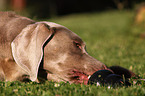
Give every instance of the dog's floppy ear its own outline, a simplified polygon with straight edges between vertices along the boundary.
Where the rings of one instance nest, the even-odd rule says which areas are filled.
[[[23,29],[21,33],[15,38],[11,44],[12,50],[12,52],[14,59],[19,66],[24,70],[25,70],[30,77],[30,80],[35,81],[37,80],[38,69],[40,64],[43,57],[43,46],[46,41],[48,44],[48,40],[53,36],[55,32],[54,32],[53,28],[49,28],[49,26],[43,23],[38,23],[36,24],[28,25],[27,27]]]

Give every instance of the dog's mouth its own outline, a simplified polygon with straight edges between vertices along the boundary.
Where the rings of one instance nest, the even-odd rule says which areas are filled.
[[[109,70],[109,69],[105,67],[106,68],[98,69],[100,68],[96,69],[98,68],[95,69],[95,68],[91,71],[84,70],[83,72],[83,70],[75,69],[68,69],[61,72],[55,73],[55,74],[49,71],[47,73],[47,78],[48,80],[52,80],[58,82],[62,81],[65,82],[73,83],[78,84],[82,84],[87,85],[89,79],[93,73],[99,70],[100,70],[104,69]]]
[[[81,72],[77,70],[74,70],[69,73],[69,78],[72,84],[73,83],[78,84],[82,84],[87,85],[88,81],[90,76],[86,74],[83,72]]]
[[[97,69],[93,71],[88,72],[80,71],[76,69],[73,70],[69,72],[68,77],[69,75],[69,81],[70,83],[81,84],[87,85],[89,79],[94,72],[98,71],[103,69],[104,68],[100,69]],[[113,71],[105,67],[104,69],[106,70]]]
[[[66,82],[78,84],[82,84],[87,85],[90,75],[87,75],[86,73],[79,71],[75,69],[73,70],[69,70],[69,72],[64,71],[64,72],[60,74],[62,75],[58,74],[60,75],[51,73],[48,71],[47,72],[47,80],[52,80],[57,82],[61,81]]]

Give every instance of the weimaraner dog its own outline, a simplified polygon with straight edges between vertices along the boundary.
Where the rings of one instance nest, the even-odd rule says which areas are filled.
[[[57,82],[61,81],[73,83],[82,83],[86,84],[88,79],[88,76],[93,74],[95,71],[103,69],[108,69],[104,64],[90,56],[86,51],[85,48],[85,44],[80,37],[65,27],[61,25],[55,23],[49,22],[36,22],[28,18],[17,15],[15,13],[11,12],[0,12],[0,80],[9,81],[13,81],[18,80],[22,81],[27,78],[28,80],[39,82],[39,77],[49,80],[52,80]]]

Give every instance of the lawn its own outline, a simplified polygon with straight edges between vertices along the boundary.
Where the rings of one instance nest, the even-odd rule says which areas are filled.
[[[48,20],[53,22],[58,23],[67,27],[71,30],[76,33],[86,42],[87,48],[88,53],[95,58],[108,66],[117,65],[124,67],[131,70],[142,77],[143,78],[145,78],[145,44],[144,46],[145,39],[140,38],[140,34],[144,32],[145,32],[145,28],[138,26],[137,27],[134,23],[134,12],[132,11],[105,11],[107,12],[94,13],[72,14],[65,16],[53,18]],[[0,82],[1,86],[0,87],[0,96],[18,95],[22,96],[26,95],[33,96],[39,95],[38,96],[90,96],[145,96],[145,82],[141,82],[140,84],[136,84],[131,86],[127,88],[123,87],[114,89],[110,89],[107,87],[102,87],[100,86],[98,87],[94,85],[79,85],[60,82],[61,83],[50,82],[46,81],[45,83],[40,84],[34,83],[36,82],[23,83],[16,81],[14,82]]]

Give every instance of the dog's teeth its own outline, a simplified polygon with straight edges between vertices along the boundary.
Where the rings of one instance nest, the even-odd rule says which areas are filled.
[[[91,76],[90,74],[88,77],[88,80]]]

